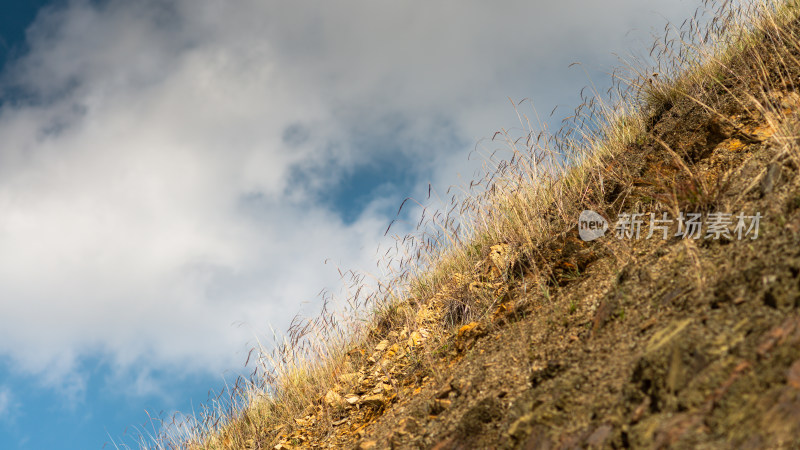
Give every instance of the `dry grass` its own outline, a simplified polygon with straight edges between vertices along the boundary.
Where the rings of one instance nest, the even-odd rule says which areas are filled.
[[[480,270],[496,244],[506,244],[511,259],[500,275],[506,285],[538,290],[545,297],[553,285],[554,269],[543,254],[548,243],[574,226],[582,209],[593,209],[613,220],[624,202],[607,199],[625,197],[638,177],[614,159],[628,147],[640,144],[650,129],[679,99],[690,98],[729,130],[728,134],[743,139],[762,139],[726,114],[721,98],[734,99],[740,109],[764,117],[771,128],[766,134],[782,144],[783,152],[775,158],[793,158],[798,163],[798,114],[782,105],[776,93],[797,91],[800,44],[800,1],[766,1],[750,5],[708,0],[705,8],[678,28],[668,28],[652,47],[649,58],[630,60],[615,76],[615,85],[604,94],[594,91],[556,133],[543,132],[540,119],[520,113],[521,104],[512,102],[524,131],[518,134],[502,129],[487,142],[501,147],[489,154],[484,175],[459,190],[448,191],[451,203],[430,215],[427,211],[413,235],[395,237],[397,246],[379,263],[387,281],[377,282],[353,271],[347,274],[351,294],[344,309],[328,310],[328,298],[320,315],[310,320],[296,319],[284,337],[275,340],[273,349],[255,348],[248,359],[254,370],[249,379],[242,379],[192,418],[143,434],[142,446],[161,448],[272,448],[282,435],[288,435],[329,390],[340,382],[340,376],[355,370],[366,356],[353,350],[372,347],[390,332],[424,330],[433,344],[442,346],[460,325],[489,315],[499,300],[495,292],[470,289],[471,284],[483,280]],[[707,211],[720,207],[723,185],[737,174],[732,171],[710,181],[695,174],[693,156],[660,142],[671,157],[654,177],[642,182],[653,184],[655,202],[674,213],[689,209]],[[437,366],[433,352],[424,352],[418,362],[437,377]],[[629,258],[624,242],[618,242],[610,249],[620,261]],[[425,321],[419,312],[436,304],[435,321]],[[331,430],[322,424],[314,430],[322,437]],[[331,421],[343,411],[326,409]],[[702,273],[697,271],[698,283],[703,284]],[[686,253],[693,255],[690,241]]]

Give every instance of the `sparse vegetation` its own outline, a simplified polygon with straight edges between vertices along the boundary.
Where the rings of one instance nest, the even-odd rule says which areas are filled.
[[[451,205],[423,218],[416,234],[399,238],[381,267],[391,275],[373,290],[363,275],[350,272],[352,293],[344,311],[329,309],[327,300],[318,318],[294,321],[286,336],[269,352],[266,348],[253,349],[254,372],[190,421],[154,436],[153,447],[221,449],[341,446],[374,441],[382,448],[386,434],[367,427],[398,407],[392,419],[413,445],[430,446],[460,439],[448,429],[497,438],[483,426],[508,417],[502,445],[516,447],[540,434],[541,441],[580,434],[579,425],[592,428],[581,439],[596,438],[602,447],[749,443],[734,428],[750,417],[733,412],[749,400],[743,387],[734,400],[723,396],[752,374],[759,352],[793,340],[797,288],[775,283],[781,276],[795,283],[800,262],[773,278],[748,265],[759,254],[780,255],[797,242],[800,167],[800,4],[797,1],[713,2],[680,28],[668,28],[651,50],[651,59],[630,62],[615,75],[616,84],[605,95],[595,92],[550,136],[531,125],[531,118],[521,112],[522,135],[498,131],[489,142],[504,146],[488,159],[486,174],[451,199]],[[588,243],[576,238],[579,212],[591,208],[613,221],[622,213],[708,213],[752,207],[779,188],[784,196],[771,202],[785,214],[778,226],[761,230],[777,250],[757,248],[750,241],[696,241],[673,236],[668,240],[605,239]],[[662,354],[662,341],[677,335],[690,324],[668,314],[720,318],[720,329],[739,316],[734,307],[761,295],[765,301],[750,311],[764,318],[748,331],[759,337],[780,322],[787,332],[766,343],[745,341],[745,324],[718,332],[728,340],[701,350],[686,350],[690,338],[674,349],[703,356],[705,367],[719,367],[706,378],[683,382],[690,369],[663,368],[663,361],[681,360],[683,353]],[[491,397],[453,406],[472,379],[450,368],[465,361],[485,336],[511,339],[501,358],[518,360],[501,376],[525,379]],[[574,341],[609,351],[617,340],[620,367],[583,366],[595,381],[559,356]],[[578,402],[549,391],[548,382],[578,395],[599,378],[625,400],[600,397],[592,415],[582,413],[570,423],[561,419]],[[782,349],[780,368],[800,384],[800,355]],[[685,421],[673,425],[684,430],[677,438],[661,428],[664,410]],[[441,435],[418,432],[429,417],[443,418]],[[547,405],[532,407],[525,400],[535,388]],[[668,281],[642,269],[642,263],[657,267],[661,274],[678,274]],[[800,437],[800,430],[787,424],[774,435]],[[703,394],[680,398],[678,386],[690,386]],[[601,336],[605,327],[614,327],[620,336]],[[721,262],[723,251],[741,265]],[[710,432],[697,431],[699,416]],[[768,406],[751,410],[776,415]],[[485,355],[485,364],[505,365]],[[741,345],[734,359],[730,347]]]

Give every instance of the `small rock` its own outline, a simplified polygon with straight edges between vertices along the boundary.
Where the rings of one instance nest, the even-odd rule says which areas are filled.
[[[602,299],[596,309],[592,324],[592,335],[593,337],[597,336],[599,332],[612,317],[614,312],[617,308],[617,299],[614,297],[608,297],[603,299]]]
[[[359,395],[351,394],[345,397],[345,401],[349,404],[351,405],[355,405],[360,399]]]
[[[648,410],[651,402],[651,397],[645,397],[641,404],[639,404],[632,414],[631,419],[631,423],[635,424],[641,420],[644,415]]]
[[[456,448],[459,448],[454,446],[454,442],[453,438],[448,438],[442,441],[441,441],[433,447],[432,448],[431,450],[442,450]]]
[[[414,435],[418,434],[420,432],[421,428],[420,424],[412,418],[406,418],[401,420],[400,424],[402,428],[406,433]]]
[[[457,395],[461,395],[467,392],[472,388],[472,384],[469,380],[465,378],[460,379],[451,381],[450,385]]]
[[[597,448],[602,448],[605,444],[607,439],[613,430],[611,426],[606,424],[599,427],[588,437],[586,443],[591,446]]]
[[[346,385],[351,384],[357,382],[360,376],[360,374],[355,372],[353,373],[348,373],[340,375],[338,379],[341,383]]]
[[[375,351],[368,359],[368,360],[370,363],[371,364],[375,364],[380,358],[381,352],[377,351]]]
[[[472,322],[460,328],[456,337],[456,348],[460,351],[466,350],[468,348],[478,339],[488,333],[485,326],[476,322]]]
[[[377,352],[381,352],[385,350],[389,345],[389,341],[387,340],[383,340],[378,344],[377,344],[374,350]]]
[[[448,397],[448,396],[453,390],[453,388],[451,384],[447,384],[445,387],[436,394],[436,398],[440,399],[444,399]]]
[[[787,383],[792,387],[796,389],[800,389],[800,359],[796,360],[790,367],[788,371],[787,378]]]
[[[423,339],[422,335],[419,332],[415,331],[410,334],[410,335],[407,343],[409,347],[413,348],[417,346],[421,343]]]
[[[430,405],[430,414],[435,416],[450,408],[453,403],[449,400],[434,400]]]
[[[492,315],[492,322],[496,322],[496,323],[500,324],[504,323],[504,316],[508,314],[511,310],[511,306],[506,303],[498,305]]]
[[[372,393],[375,394],[384,394],[391,395],[394,389],[392,385],[384,382],[380,382],[372,389]]]
[[[782,344],[794,334],[800,340],[800,320],[794,317],[788,317],[782,324],[772,329],[765,335],[757,349],[757,354],[761,357],[765,357],[768,352],[774,347]]]
[[[765,174],[761,180],[760,188],[760,192],[762,197],[769,193],[773,191],[780,178],[781,172],[781,166],[777,163],[773,162],[767,166],[767,170]]]
[[[367,392],[371,390],[374,386],[374,382],[375,381],[370,378],[365,378],[361,383],[356,393],[362,395]]]
[[[367,441],[363,441],[359,444],[358,449],[361,450],[369,450],[376,449],[377,447],[377,442],[373,440],[369,440]]]
[[[385,402],[384,396],[381,394],[376,394],[372,395],[369,395],[361,398],[360,403],[367,407],[378,409],[384,406]]]
[[[470,323],[465,325],[460,328],[458,332],[458,337],[464,337],[472,333],[474,329],[475,329],[480,325],[476,322],[472,322]]]
[[[399,355],[402,356],[401,349],[400,345],[396,344],[393,344],[389,349],[386,354],[385,357],[386,359],[390,359],[394,357],[395,355]]]

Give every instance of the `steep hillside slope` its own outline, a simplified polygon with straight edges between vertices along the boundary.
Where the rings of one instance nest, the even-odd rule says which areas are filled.
[[[450,337],[431,343],[404,328],[390,332],[374,348],[355,348],[350,356],[359,370],[339,376],[341,389],[332,389],[306,417],[298,417],[299,428],[282,440],[284,445],[378,448],[525,448],[710,446],[762,448],[800,445],[800,206],[797,164],[773,138],[765,116],[731,106],[723,111],[731,123],[741,124],[742,136],[724,126],[690,99],[679,100],[656,122],[643,142],[610,159],[604,171],[607,184],[600,211],[661,211],[657,198],[699,195],[698,203],[715,201],[699,211],[730,211],[734,216],[729,237],[706,238],[707,226],[698,240],[676,237],[672,228],[666,241],[655,236],[632,241],[608,236],[586,244],[573,229],[540,251],[554,254],[555,264],[578,269],[542,290],[520,278],[500,301],[492,315],[464,326]],[[733,232],[739,213],[762,216],[756,240],[752,234],[740,240]],[[777,106],[795,111],[800,107],[800,97],[790,90],[773,93]],[[434,299],[418,312],[417,324],[437,320],[444,307]],[[724,182],[712,193],[691,192],[692,180],[714,180],[722,175]],[[687,161],[669,149],[692,148],[696,155]],[[321,435],[305,431],[321,424],[329,431]],[[691,164],[691,173],[682,173],[681,164]],[[427,366],[414,361],[421,358],[433,359]]]
[[[267,401],[251,393],[248,407],[197,445],[206,448],[623,448],[800,448],[800,159],[800,26],[796,2],[717,12],[726,29],[711,21],[711,37],[685,43],[674,72],[643,76],[635,83],[638,105],[633,111],[608,116],[602,133],[575,142],[590,146],[550,179],[554,165],[521,182],[514,171],[502,172],[506,183],[487,190],[490,212],[479,216],[473,240],[438,255],[424,274],[414,277],[406,294],[381,304],[367,330],[342,342],[341,351],[327,351],[328,360],[311,368],[286,370]],[[609,227],[601,237],[586,241],[590,217]]]

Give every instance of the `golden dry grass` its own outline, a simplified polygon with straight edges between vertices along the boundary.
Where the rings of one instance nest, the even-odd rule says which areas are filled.
[[[755,109],[773,125],[768,133],[784,145],[787,156],[797,159],[798,121],[786,119],[797,112],[782,109],[769,94],[799,82],[780,67],[800,67],[800,36],[795,23],[800,15],[800,1],[768,1],[746,4],[708,0],[706,8],[677,28],[668,28],[651,49],[650,57],[626,62],[615,76],[616,84],[604,94],[594,91],[556,133],[540,132],[541,122],[520,112],[524,105],[514,104],[524,131],[517,135],[503,129],[487,142],[502,147],[488,159],[485,175],[456,191],[447,207],[422,218],[415,234],[395,237],[398,246],[381,261],[381,269],[390,275],[379,283],[349,271],[351,293],[344,311],[328,311],[327,300],[319,317],[295,321],[284,337],[275,340],[273,349],[255,348],[248,359],[255,371],[249,379],[241,379],[221,397],[191,419],[156,432],[141,441],[143,447],[220,449],[271,448],[295,427],[299,418],[358,363],[347,354],[354,348],[370,348],[392,330],[425,330],[430,339],[442,341],[461,325],[492,312],[497,294],[487,291],[480,295],[442,296],[443,292],[467,288],[482,277],[477,272],[497,244],[505,244],[515,260],[537,261],[537,249],[575,224],[582,209],[609,208],[597,203],[607,182],[611,157],[642,138],[652,120],[679,98],[689,98],[724,118],[711,104],[714,96],[731,95],[747,109]],[[666,186],[665,202],[676,209],[691,195],[695,203],[711,204],[715,201],[713,183],[696,177],[682,156],[671,150],[677,162],[673,172],[687,181],[683,185]],[[532,289],[548,290],[548,284],[540,281],[552,276],[552,268],[533,263]],[[422,322],[420,310],[440,298],[434,322]],[[435,361],[422,359],[420,363],[436,368]],[[626,252],[622,244],[613,251]],[[630,175],[618,172],[620,180]]]

